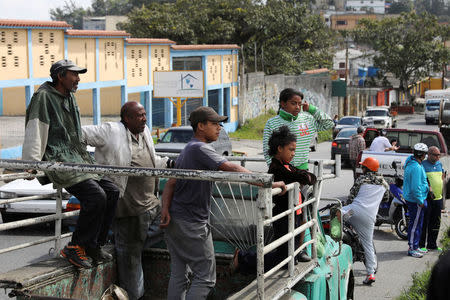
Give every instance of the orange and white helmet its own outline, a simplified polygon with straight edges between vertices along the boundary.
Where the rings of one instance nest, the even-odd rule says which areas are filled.
[[[371,157],[367,157],[364,161],[360,163],[361,165],[366,167],[370,170],[374,172],[377,172],[379,168],[379,161],[375,158]]]

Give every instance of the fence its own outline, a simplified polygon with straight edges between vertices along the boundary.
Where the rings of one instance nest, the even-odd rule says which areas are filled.
[[[317,210],[324,179],[334,178],[340,174],[340,156],[338,155],[336,160],[310,161],[314,166],[317,181],[313,188],[314,197],[298,205],[293,205],[299,201],[299,183],[294,183],[287,186],[290,209],[276,216],[272,216],[272,196],[279,194],[282,190],[270,188],[273,178],[272,174],[258,173],[241,173],[198,170],[159,169],[127,167],[115,167],[99,165],[91,165],[51,162],[38,162],[15,160],[0,160],[0,167],[11,169],[31,169],[43,171],[72,171],[88,173],[106,174],[124,176],[149,176],[161,178],[171,178],[195,180],[204,180],[222,182],[246,183],[258,186],[257,209],[257,226],[256,230],[257,262],[257,279],[253,286],[256,284],[257,297],[263,300],[265,296],[265,281],[287,264],[289,277],[280,283],[289,289],[316,265],[317,251],[315,245],[318,222],[317,217]],[[0,254],[55,240],[55,255],[59,254],[61,247],[61,238],[69,237],[71,233],[61,235],[62,219],[78,215],[78,211],[62,213],[62,194],[59,188],[56,203],[56,213],[46,216],[2,224],[0,224],[0,231],[32,225],[51,221],[55,221],[55,235],[47,238],[6,248],[0,250]],[[288,233],[267,245],[264,244],[264,227],[286,216],[288,217]],[[270,270],[264,273],[264,255],[275,249],[288,241],[288,257]],[[313,262],[302,273],[294,272],[294,256],[311,244]],[[308,206],[311,212],[311,218],[308,222],[306,214],[303,214],[303,225],[295,229],[294,225],[295,211],[301,208],[308,209]],[[311,228],[311,239],[295,250],[294,243],[295,236],[307,230]],[[1,175],[0,180],[19,178],[29,178],[31,174],[25,173]],[[243,165],[247,161],[264,161],[264,158],[230,157],[230,160],[240,161]],[[36,196],[1,200],[0,205],[20,201],[36,199]],[[334,165],[334,172],[330,174],[324,174],[324,165]],[[252,289],[251,284],[239,293],[245,293]],[[283,287],[275,297],[281,297],[285,290]],[[42,176],[41,172],[35,176]],[[234,299],[240,299],[239,295]]]

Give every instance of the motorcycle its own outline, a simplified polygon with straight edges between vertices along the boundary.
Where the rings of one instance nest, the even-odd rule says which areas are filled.
[[[365,263],[365,255],[364,250],[358,236],[357,232],[347,220],[346,216],[344,214],[343,222],[342,235],[343,233],[342,240],[343,242],[351,247],[353,255],[353,262],[359,261]],[[318,210],[320,215],[321,219],[322,226],[325,232],[325,234],[330,235],[331,226],[330,213],[322,213],[336,208],[336,204],[332,203],[323,207]],[[376,261],[375,274],[378,267],[378,263]],[[376,255],[376,249],[373,243],[373,247]]]
[[[409,218],[407,210],[407,205],[405,200],[403,197],[403,190],[402,192],[403,181],[402,177],[398,175],[397,168],[397,164],[394,160],[392,166],[395,171],[394,182],[389,185],[389,201],[381,201],[379,208],[376,218],[375,226],[379,226],[383,224],[389,224],[394,227],[396,234],[402,239],[407,240],[407,233]]]

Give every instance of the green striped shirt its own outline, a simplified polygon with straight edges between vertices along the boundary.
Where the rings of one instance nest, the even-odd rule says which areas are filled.
[[[308,163],[311,140],[317,132],[327,130],[334,126],[333,120],[325,113],[313,105],[309,105],[309,109],[308,112],[300,112],[297,117],[281,109],[278,115],[268,120],[265,126],[263,136],[263,152],[267,165],[270,165],[272,158],[268,153],[268,143],[273,131],[284,125],[288,126],[290,128],[291,132],[295,134],[297,138],[296,152],[291,164],[300,169],[308,169]]]

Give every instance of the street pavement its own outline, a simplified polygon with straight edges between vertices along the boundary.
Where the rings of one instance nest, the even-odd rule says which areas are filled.
[[[371,286],[361,285],[365,275],[365,269],[363,264],[359,262],[354,264],[354,273],[356,278],[355,299],[391,299],[397,296],[412,283],[411,275],[415,272],[421,272],[433,264],[438,259],[438,253],[434,252],[425,255],[424,258],[418,259],[406,256],[407,242],[398,238],[390,226],[376,227],[374,238],[379,263],[379,267],[375,283]],[[48,258],[53,242],[31,247],[11,253],[0,254],[0,273]],[[0,233],[0,246],[5,247],[53,235],[52,229],[44,226],[34,226],[24,229],[18,229]],[[340,178],[328,180],[324,184],[322,198],[337,198],[342,200],[346,198],[353,182],[351,169],[343,169]],[[425,125],[423,115],[418,114],[398,117],[398,127],[437,130],[437,125]],[[246,152],[251,157],[257,156],[262,157],[262,142],[250,140],[233,140],[233,150]],[[331,142],[325,142],[318,145],[317,151],[311,153],[310,158],[315,159],[330,159]],[[261,172],[267,171],[267,166],[263,163],[248,162],[246,167],[252,171]],[[443,214],[441,232],[450,225],[450,218]],[[8,299],[7,295],[3,289],[0,293],[0,299]],[[447,208],[450,207],[450,203],[447,203]],[[324,201],[319,206],[324,205]]]

